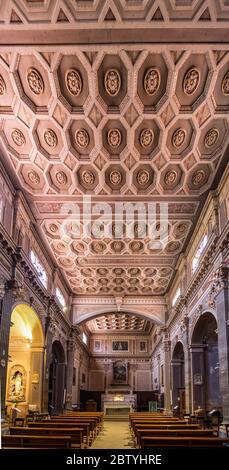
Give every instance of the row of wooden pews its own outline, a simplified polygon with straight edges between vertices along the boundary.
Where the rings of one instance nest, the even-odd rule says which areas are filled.
[[[103,413],[99,412],[69,412],[65,414],[51,417],[38,422],[32,422],[23,427],[10,426],[10,435],[2,435],[2,448],[8,448],[65,448],[84,449],[89,447],[102,429],[103,425]]]
[[[229,446],[229,438],[219,438],[214,430],[215,429],[203,429],[197,424],[188,424],[187,421],[177,418],[156,413],[141,413],[137,412],[129,414],[130,431],[131,431],[133,440],[136,447],[144,449],[156,447],[172,448],[183,447],[212,447]]]

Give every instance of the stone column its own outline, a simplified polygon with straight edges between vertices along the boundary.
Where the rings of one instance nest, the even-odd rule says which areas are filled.
[[[183,344],[184,350],[184,374],[185,396],[185,403],[186,413],[191,413],[192,404],[191,393],[191,357],[189,343],[189,319],[186,313],[182,318],[181,323],[181,339]]]
[[[53,338],[55,330],[55,325],[51,317],[51,305],[54,297],[49,297],[47,303],[47,313],[45,321],[45,334],[44,343],[43,366],[43,376],[42,399],[42,411],[46,412],[51,410],[48,410],[49,396],[49,369],[52,358],[52,346]]]
[[[166,329],[164,332],[163,339],[164,361],[164,408],[166,413],[170,412],[171,410],[171,398],[170,394],[171,386],[171,366],[170,368],[171,360],[171,344],[168,331]]]
[[[218,326],[218,342],[219,364],[219,374],[220,394],[222,399],[223,424],[229,424],[229,270],[228,266],[222,265],[218,271],[217,274],[216,290],[215,301],[217,316]]]
[[[10,329],[12,309],[15,300],[20,293],[20,288],[17,282],[15,277],[16,271],[16,267],[21,258],[20,252],[20,248],[17,248],[15,252],[12,256],[13,263],[12,264],[12,274],[11,279],[6,282],[5,287],[5,294],[2,300],[1,318],[0,341],[0,370],[1,392],[1,419],[4,420],[5,418],[5,411],[6,389],[7,384],[6,383],[7,375],[8,355],[9,347]]]
[[[73,329],[71,329],[70,335],[69,339],[67,343],[67,361],[66,382],[66,409],[71,409],[72,407],[72,395],[73,377],[74,357],[74,344]]]

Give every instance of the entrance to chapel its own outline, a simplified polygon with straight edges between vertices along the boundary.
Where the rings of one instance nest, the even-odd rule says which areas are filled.
[[[52,359],[49,370],[49,398],[48,402],[49,406],[49,411],[53,414],[58,414],[63,411],[64,401],[65,376],[65,367],[66,369],[65,360],[65,355],[63,347],[59,341],[54,341],[52,345]]]
[[[19,304],[12,310],[9,344],[6,393],[6,408],[8,416],[15,405],[20,411],[20,417],[26,415],[28,410],[41,411],[42,397],[43,371],[44,345],[44,338],[42,326],[39,318],[33,308],[26,304]]]
[[[219,369],[218,346],[218,341],[217,322],[213,314],[208,312],[201,315],[195,326],[192,336],[191,350],[192,364],[192,380],[193,402],[193,410],[200,408],[206,411],[209,411],[214,408],[220,408],[221,404],[219,385]]]
[[[172,371],[172,390],[173,406],[179,406],[180,414],[181,415],[185,413],[185,385],[184,362],[184,352],[183,345],[180,341],[176,343],[173,353],[171,363]]]

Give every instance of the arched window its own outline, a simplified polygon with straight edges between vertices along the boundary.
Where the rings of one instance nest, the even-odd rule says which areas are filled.
[[[192,261],[192,270],[193,274],[197,269],[199,265],[200,259],[200,258],[207,244],[207,240],[208,240],[207,234],[205,234],[205,235],[202,239],[196,252],[194,257]]]
[[[172,302],[172,306],[174,306],[179,297],[180,297],[181,293],[180,287],[178,287],[173,297]]]
[[[86,345],[88,341],[88,340],[87,336],[83,331],[82,336],[82,340]]]
[[[62,307],[65,307],[66,305],[65,297],[64,296],[59,288],[57,286],[56,291],[56,296],[58,300]]]
[[[38,277],[44,287],[47,288],[47,274],[42,264],[37,256],[33,250],[31,250],[30,253],[30,258],[33,265],[36,271],[37,271]]]

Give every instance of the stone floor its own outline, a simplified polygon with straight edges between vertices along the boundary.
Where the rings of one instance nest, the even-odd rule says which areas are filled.
[[[133,448],[133,445],[129,429],[129,424],[128,420],[126,421],[108,421],[108,420],[104,422],[104,428],[95,440],[91,448],[94,449],[128,449]]]

